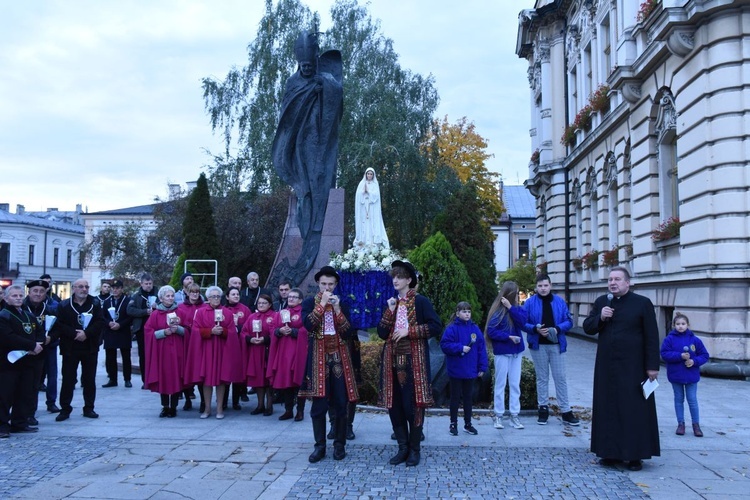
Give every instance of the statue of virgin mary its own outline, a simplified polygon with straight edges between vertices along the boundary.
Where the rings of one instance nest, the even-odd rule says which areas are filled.
[[[355,235],[354,246],[363,246],[378,245],[386,248],[390,248],[389,242],[383,222],[379,185],[373,168],[367,168],[357,188],[355,206]]]

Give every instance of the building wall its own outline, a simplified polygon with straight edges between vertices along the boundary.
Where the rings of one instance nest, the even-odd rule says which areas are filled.
[[[602,252],[618,247],[614,254],[633,272],[632,288],[654,301],[662,337],[667,333],[673,312],[682,311],[690,317],[692,329],[703,339],[714,361],[747,367],[750,357],[750,184],[747,149],[750,76],[747,47],[750,6],[739,2],[721,1],[704,2],[666,1],[642,22],[635,19],[639,2],[621,0],[592,2],[575,1],[559,3],[564,12],[523,11],[517,53],[529,60],[532,110],[532,149],[540,149],[540,163],[531,165],[527,186],[537,199],[537,234],[548,234],[536,242],[538,257],[547,261],[554,282],[565,283],[575,320],[580,326],[596,296],[604,292],[608,270],[600,255],[593,269],[575,269],[574,260],[594,250]],[[588,96],[604,83],[611,88],[609,109],[592,114],[591,128],[576,131],[574,145],[561,144],[562,131],[588,102]],[[674,214],[684,223],[677,238],[656,242],[651,237],[655,228]],[[678,202],[672,204],[672,185]],[[557,90],[565,89],[562,100]]]

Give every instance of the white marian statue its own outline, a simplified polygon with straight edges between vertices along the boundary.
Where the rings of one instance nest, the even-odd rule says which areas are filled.
[[[374,169],[368,168],[358,186],[356,191],[355,214],[355,235],[354,246],[362,246],[378,245],[386,248],[390,247],[382,216],[380,192]]]

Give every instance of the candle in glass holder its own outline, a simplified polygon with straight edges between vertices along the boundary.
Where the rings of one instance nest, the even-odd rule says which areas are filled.
[[[178,316],[175,312],[171,312],[167,314],[167,322],[168,326],[170,326],[177,323]]]
[[[112,321],[116,321],[117,319],[117,313],[115,308],[114,307],[110,307],[106,310],[108,310],[109,314],[112,319]]]
[[[223,315],[223,311],[220,309],[216,309],[214,310],[215,314],[215,321],[217,325],[221,323],[222,322],[224,318]]]
[[[253,319],[255,320],[252,320],[252,324],[253,332],[255,333],[255,337],[258,338],[259,334],[262,330],[262,325],[261,320],[257,319]]]
[[[281,319],[283,323],[288,324],[291,320],[290,315],[290,311],[287,309],[282,309],[280,312]]]

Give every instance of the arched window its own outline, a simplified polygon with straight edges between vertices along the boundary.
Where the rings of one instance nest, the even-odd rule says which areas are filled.
[[[679,217],[678,173],[677,168],[678,157],[677,152],[676,119],[676,111],[673,97],[669,89],[663,89],[659,100],[655,128],[657,140],[657,157],[660,195],[659,199],[660,219],[663,221],[671,217]]]

